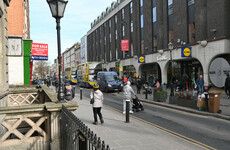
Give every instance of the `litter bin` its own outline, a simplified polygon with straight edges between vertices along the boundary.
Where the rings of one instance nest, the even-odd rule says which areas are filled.
[[[209,112],[213,113],[217,113],[219,111],[220,105],[220,97],[221,93],[219,92],[209,92],[208,95],[209,93],[209,98],[208,102]]]

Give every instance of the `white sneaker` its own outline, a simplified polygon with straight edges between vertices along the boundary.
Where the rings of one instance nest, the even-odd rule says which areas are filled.
[[[123,114],[126,114],[125,110],[124,112],[123,110]]]
[[[129,111],[129,113],[133,113],[133,111]]]

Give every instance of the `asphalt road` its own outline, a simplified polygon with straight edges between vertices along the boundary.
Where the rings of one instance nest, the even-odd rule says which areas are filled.
[[[151,124],[152,126],[168,133],[174,135],[178,138],[182,138],[195,144],[199,144],[205,147],[203,149],[211,149],[230,150],[230,121],[220,119],[209,116],[203,116],[184,112],[173,109],[167,108],[162,107],[151,104],[144,103],[144,111],[137,112],[132,115],[144,121],[143,123]],[[122,112],[122,98],[117,96],[112,93],[104,93],[104,104],[113,108],[121,112]],[[83,96],[89,98],[90,91],[93,89],[87,89],[83,88]],[[79,94],[79,87],[76,87],[75,91]]]

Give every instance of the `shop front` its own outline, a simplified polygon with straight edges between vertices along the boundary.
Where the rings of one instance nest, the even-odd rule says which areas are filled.
[[[187,75],[188,79],[188,84],[189,88],[192,88],[192,81],[196,81],[196,80],[199,76],[201,73],[203,76],[203,69],[201,64],[198,59],[194,59],[190,58],[192,59],[181,60],[177,60],[172,63],[169,62],[167,73],[167,77],[168,85],[172,78],[172,75],[174,75],[175,79],[179,81],[179,82],[181,81],[183,76],[186,75]]]
[[[159,65],[157,64],[159,63],[150,63],[148,64],[143,64],[140,66],[141,70],[141,77],[146,79],[147,83],[148,82],[148,78],[150,77],[151,74],[156,80],[157,78],[160,82],[160,84],[162,80],[161,77],[161,70]]]

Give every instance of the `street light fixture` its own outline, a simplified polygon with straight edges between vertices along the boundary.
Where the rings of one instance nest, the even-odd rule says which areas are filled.
[[[171,42],[169,42],[168,47],[170,51],[170,55],[171,67],[171,84],[170,82],[171,86],[170,84],[171,88],[171,91],[170,96],[174,96],[173,82],[173,64],[172,55],[172,51],[174,47],[173,48],[173,43]]]
[[[58,90],[58,94],[57,99],[58,97],[58,103],[65,103],[64,98],[64,92],[62,80],[62,75],[61,58],[61,47],[60,30],[60,20],[64,15],[65,8],[67,3],[68,3],[68,0],[47,0],[47,2],[49,5],[52,15],[56,20],[57,37],[58,53],[58,58],[59,74],[59,81],[58,86],[59,86]]]

